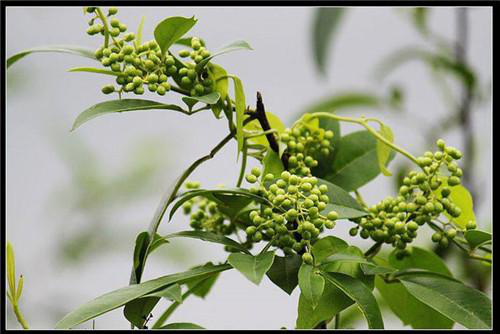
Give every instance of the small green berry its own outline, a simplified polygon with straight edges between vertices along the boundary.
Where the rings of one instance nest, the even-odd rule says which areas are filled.
[[[302,256],[302,261],[303,259],[304,263],[311,265],[313,264],[313,258],[311,254],[309,253],[304,253]]]

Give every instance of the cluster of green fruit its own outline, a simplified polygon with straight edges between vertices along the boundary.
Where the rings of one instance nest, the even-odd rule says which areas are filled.
[[[441,213],[446,213],[455,218],[461,216],[461,209],[450,200],[451,187],[459,185],[462,172],[454,160],[460,159],[462,155],[460,151],[452,147],[446,147],[445,142],[441,139],[436,142],[439,150],[433,153],[427,152],[417,160],[422,172],[412,171],[403,179],[403,183],[396,198],[388,197],[369,209],[371,215],[358,219],[358,226],[351,229],[350,233],[353,237],[359,233],[361,237],[365,239],[370,238],[377,242],[391,244],[400,251],[396,255],[402,257],[408,254],[407,244],[412,242],[417,235],[419,227],[439,217]],[[432,236],[432,240],[439,243],[440,247],[447,247],[450,239],[454,238],[458,232],[453,228],[449,228],[445,233],[437,233]],[[475,222],[470,222],[466,228],[475,228]],[[446,177],[443,173],[449,173]]]
[[[333,131],[329,130],[325,131],[321,129],[312,127],[305,123],[297,123],[292,129],[287,128],[281,136],[281,141],[286,144],[286,150],[289,155],[288,163],[289,165],[289,171],[293,174],[303,176],[311,176],[311,168],[318,166],[318,160],[316,159],[320,154],[326,156],[330,153],[331,147],[331,143],[330,141],[334,135]]]
[[[313,259],[309,251],[311,245],[318,237],[324,228],[331,229],[335,226],[335,222],[338,218],[337,212],[328,210],[327,206],[330,200],[327,194],[328,188],[325,184],[318,185],[318,178],[307,176],[298,176],[284,170],[278,178],[269,173],[265,175],[259,180],[261,173],[260,169],[256,167],[251,170],[251,174],[246,175],[246,181],[253,184],[258,182],[259,186],[254,186],[249,189],[252,193],[259,195],[267,199],[268,203],[261,203],[260,208],[249,213],[251,224],[246,229],[247,239],[257,243],[262,240],[271,241],[271,245],[281,248],[285,254],[301,253],[305,263],[312,263]]]
[[[227,220],[226,216],[218,210],[217,203],[204,197],[198,196],[186,201],[183,205],[184,214],[190,214],[190,226],[195,230],[202,230],[223,235],[230,235],[236,230],[236,226],[231,221]],[[191,182],[187,181],[185,184],[186,189],[191,190],[199,189],[200,185],[199,182]]]
[[[99,14],[99,9],[95,7],[87,7],[86,11],[95,15],[89,22],[90,28],[86,31],[90,35],[100,34],[106,36],[108,33],[112,41],[106,45],[108,41],[106,37],[104,44],[96,50],[95,55],[102,65],[111,69],[117,75],[116,82],[119,86],[118,88],[111,84],[103,86],[101,91],[105,94],[128,92],[132,92],[139,95],[144,93],[144,85],[151,92],[155,92],[159,95],[163,95],[172,88],[168,81],[169,77],[173,78],[189,96],[201,96],[211,92],[214,84],[211,79],[206,78],[207,74],[202,68],[197,69],[196,64],[210,56],[210,52],[203,47],[199,39],[195,37],[191,38],[191,46],[194,51],[190,53],[186,50],[180,51],[180,55],[191,54],[194,61],[185,63],[178,60],[168,51],[164,55],[157,42],[153,40],[139,44],[134,33],[125,33],[128,27],[116,18],[112,18],[109,22],[109,27],[106,18]],[[114,16],[118,11],[114,8],[109,8],[108,17]],[[95,20],[100,20],[103,24],[96,24]]]

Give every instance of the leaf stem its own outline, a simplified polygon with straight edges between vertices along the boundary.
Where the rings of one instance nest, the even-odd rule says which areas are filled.
[[[29,327],[22,314],[17,303],[17,302],[14,304],[12,304],[13,308],[13,310],[19,323],[20,323],[24,330],[25,329],[29,329]]]
[[[329,118],[341,121],[358,124],[364,127],[377,139],[393,149],[394,150],[402,154],[409,159],[418,166],[420,166],[415,156],[410,153],[402,148],[392,143],[385,138],[381,135],[372,127],[368,124],[368,120],[375,121],[374,119],[367,119],[363,117],[355,118],[340,116],[331,113],[325,112],[316,112],[309,115],[317,118],[322,117]]]
[[[341,313],[339,311],[335,316],[334,329],[340,329],[340,322],[341,318],[340,317]]]
[[[383,243],[381,242],[377,242],[368,249],[364,254],[365,257],[367,258],[371,258],[377,254],[381,249],[383,247],[381,247]]]
[[[96,9],[97,13],[101,20],[102,21],[105,33],[104,36],[105,36],[104,47],[107,48],[109,44],[109,38],[110,34],[108,25],[106,17],[103,13],[101,9],[98,7],[96,7]]]

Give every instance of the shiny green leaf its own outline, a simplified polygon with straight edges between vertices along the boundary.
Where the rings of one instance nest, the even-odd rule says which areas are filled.
[[[229,44],[223,47],[210,56],[204,59],[196,65],[196,70],[198,71],[204,67],[207,63],[211,61],[214,57],[227,53],[240,50],[253,50],[249,44],[245,41],[239,40],[241,41],[236,41]]]
[[[254,256],[248,254],[234,253],[230,254],[227,261],[230,264],[252,282],[257,285],[260,284],[263,277],[272,265],[274,258],[274,252],[264,252],[264,253]]]
[[[464,233],[464,236],[467,241],[472,249],[474,249],[478,247],[492,242],[492,234],[484,231],[478,230],[469,230]]]
[[[301,293],[311,304],[314,310],[317,306],[320,298],[324,290],[325,280],[313,266],[304,263],[300,268],[298,274],[298,283],[301,290]]]
[[[119,113],[132,111],[149,110],[162,110],[160,109],[172,110],[184,113],[188,112],[178,106],[170,104],[165,104],[149,100],[135,99],[118,99],[120,100],[115,100],[99,103],[87,109],[78,115],[71,130],[72,131],[93,118],[112,113]]]
[[[354,198],[347,192],[340,187],[334,184],[322,179],[318,179],[318,184],[320,185],[324,184],[328,186],[328,192],[325,194],[329,197],[330,201],[326,208],[322,213],[326,214],[330,211],[333,210],[337,212],[339,216],[339,219],[345,219],[356,218],[368,215],[368,214]]]
[[[160,47],[163,54],[165,54],[172,44],[173,44],[178,40],[185,34],[196,24],[197,20],[193,17],[189,18],[176,16],[177,17],[170,17],[164,20],[157,25],[154,30],[154,36],[156,41]]]
[[[12,65],[19,60],[32,53],[47,52],[66,53],[78,55],[88,58],[92,59],[96,59],[95,56],[94,51],[77,46],[57,45],[52,46],[38,47],[23,51],[9,57],[6,62],[7,69]]]
[[[169,239],[179,237],[191,238],[220,244],[225,245],[238,250],[245,253],[249,253],[246,247],[235,241],[229,238],[222,235],[206,231],[202,231],[186,230],[188,231],[183,231],[171,234],[166,235],[162,238]]]
[[[273,263],[270,269],[268,270],[267,275],[271,281],[279,287],[289,295],[290,295],[297,285],[298,283],[298,275],[299,269],[302,263],[302,259],[301,256],[294,254],[295,255],[284,256],[286,257],[275,256]]]
[[[378,166],[382,173],[386,176],[392,176],[391,172],[387,170],[386,165],[389,159],[390,154],[392,150],[388,145],[384,143],[380,140],[377,140],[376,150],[377,154]],[[394,139],[393,133],[390,127],[381,122],[379,133],[382,137],[391,143],[393,143]]]

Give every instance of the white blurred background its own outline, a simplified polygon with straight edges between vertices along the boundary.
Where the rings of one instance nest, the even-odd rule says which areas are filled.
[[[209,111],[190,117],[170,111],[147,111],[104,116],[91,121],[74,132],[69,132],[74,118],[87,107],[111,98],[100,93],[100,86],[111,82],[109,77],[88,73],[68,73],[66,69],[93,65],[93,60],[65,54],[36,54],[21,60],[10,68],[7,74],[7,185],[7,238],[14,246],[18,271],[26,278],[21,308],[33,329],[50,328],[67,313],[90,299],[128,284],[135,236],[146,229],[165,190],[192,161],[208,152],[227,133],[225,121],[215,119]],[[183,7],[121,7],[117,17],[135,32],[141,16],[145,16],[144,39],[152,39],[153,26],[167,16],[196,16],[199,20],[191,33],[204,39],[212,51],[239,38],[248,41],[255,51],[242,51],[221,56],[216,61],[243,80],[248,104],[254,105],[256,91],[262,92],[267,111],[277,114],[288,124],[309,105],[328,95],[353,89],[383,92],[389,83],[402,84],[405,90],[404,112],[408,117],[394,116],[392,111],[362,111],[381,119],[394,129],[396,142],[416,155],[423,153],[425,140],[414,116],[431,123],[449,112],[422,65],[415,61],[396,71],[383,83],[372,78],[377,62],[400,46],[426,44],[399,9],[391,8],[352,8],[344,18],[329,54],[328,77],[319,76],[313,62],[311,47],[311,29],[314,7],[237,7],[233,8]],[[274,329],[295,327],[298,289],[289,297],[266,278],[257,287],[234,270],[223,273],[205,300],[191,296],[171,317],[171,322],[194,322],[210,329]],[[81,7],[7,7],[6,56],[31,47],[58,44],[82,45],[96,50],[101,40],[86,34],[88,17],[83,17]],[[149,257],[143,280],[184,270],[207,261],[223,261],[226,255],[220,246],[199,241],[176,239]],[[489,101],[475,107],[472,119],[477,148],[474,171],[479,178],[481,202],[476,211],[479,226],[487,229],[491,222],[492,108]],[[468,11],[470,29],[468,58],[480,81],[488,83],[492,76],[492,8],[473,8]],[[237,179],[236,146],[234,141],[195,172],[191,179],[202,181],[204,186],[233,185]],[[456,34],[455,8],[432,8],[429,26],[446,38],[454,39]],[[369,204],[395,192],[392,179],[381,176],[360,190]],[[130,328],[119,309],[96,319],[96,328]],[[161,234],[188,229],[187,219],[180,212],[171,223],[164,221],[160,228]],[[448,144],[463,149],[459,130],[444,135]],[[346,237],[351,223],[339,223],[332,233]],[[389,316],[386,320],[386,328],[402,328],[401,321]],[[7,328],[19,328],[9,308]],[[366,250],[369,244],[356,237],[348,240]],[[170,103],[171,94],[161,98],[146,93],[144,97]],[[430,246],[429,239],[423,232],[417,242]],[[358,128],[342,125],[343,134]],[[355,327],[366,328],[365,321],[360,318]],[[399,155],[388,168],[405,159]],[[80,328],[90,328],[92,323],[85,323]]]

